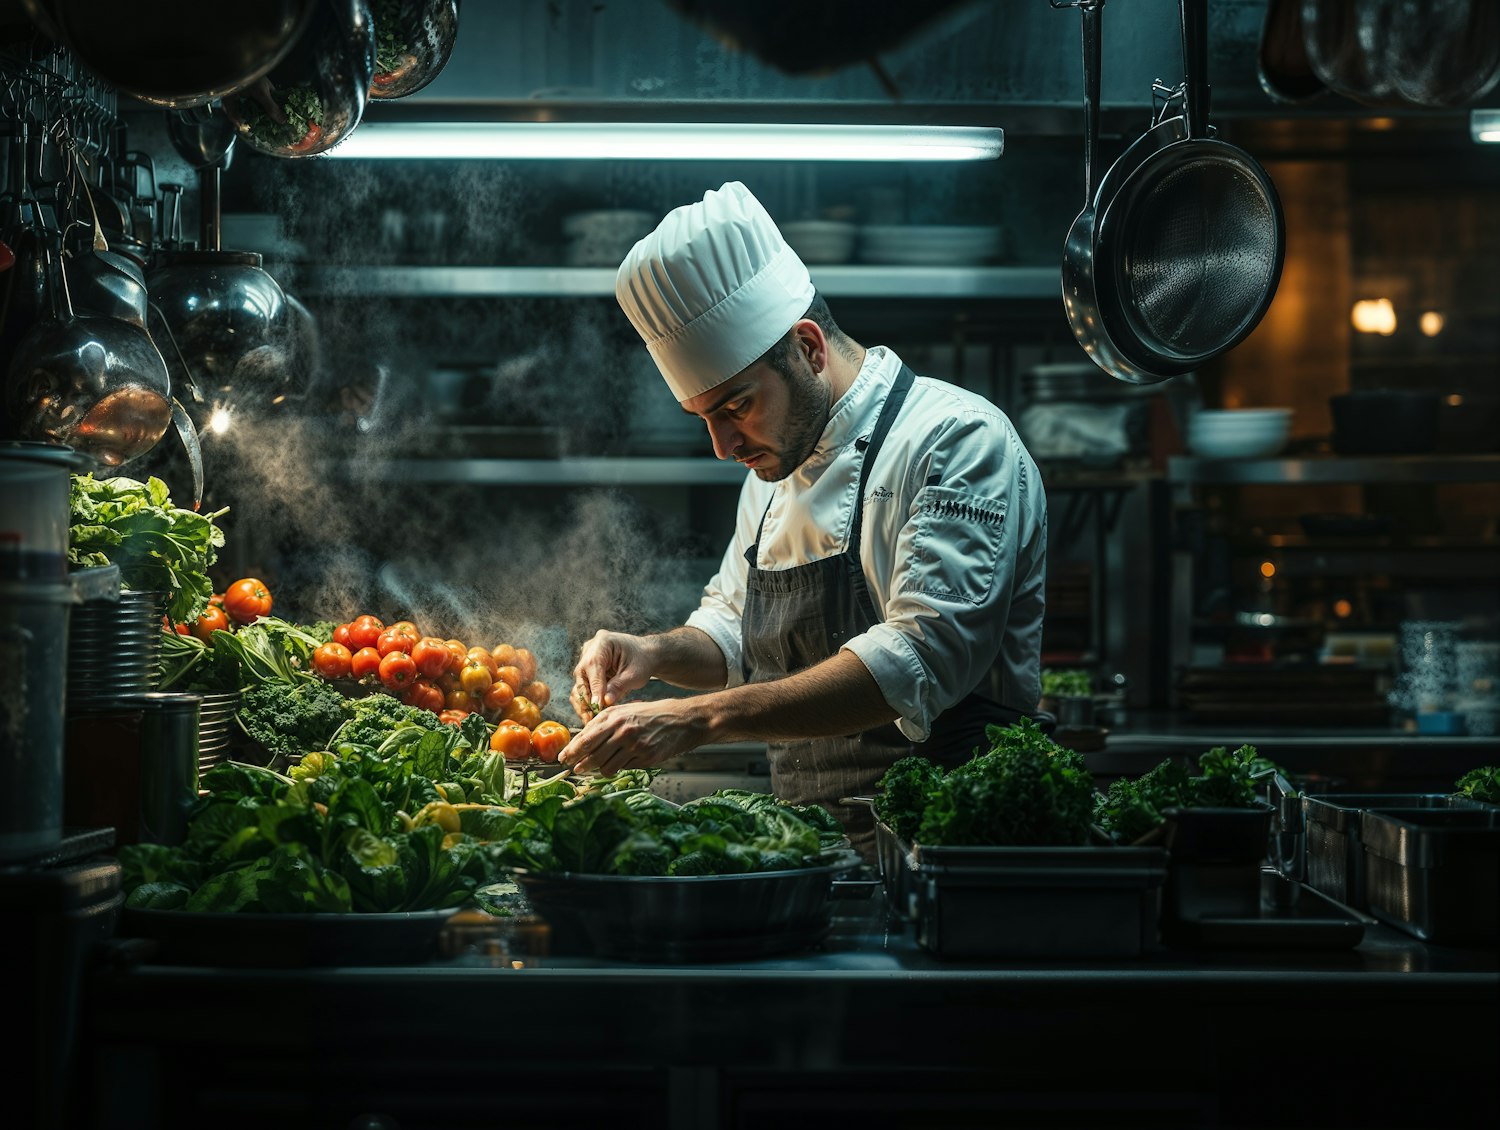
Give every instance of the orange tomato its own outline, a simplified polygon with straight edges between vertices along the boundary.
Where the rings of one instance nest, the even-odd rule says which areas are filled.
[[[211,643],[213,630],[230,630],[231,626],[229,618],[224,608],[211,605],[194,621],[190,633],[206,643]]]
[[[514,721],[501,721],[490,738],[490,749],[501,753],[506,760],[524,761],[530,759],[532,752],[531,734],[528,728]]]
[[[324,679],[347,678],[351,672],[352,654],[346,646],[336,642],[329,642],[318,647],[313,654],[313,666]]]
[[[549,720],[540,723],[531,733],[531,746],[533,754],[541,760],[548,762],[556,762],[560,753],[571,739],[571,733],[562,723]]]
[[[510,685],[500,680],[494,680],[483,693],[482,699],[484,710],[491,714],[498,714],[510,704],[514,697],[514,690]]]
[[[530,700],[518,694],[502,712],[502,719],[518,722],[529,730],[535,728],[541,721],[540,709]]]
[[[460,673],[460,679],[463,690],[472,695],[482,695],[494,681],[492,673],[487,666],[477,660],[469,660]]]
[[[447,692],[445,696],[445,707],[450,710],[461,710],[466,713],[471,713],[480,707],[480,700],[461,689]]]
[[[353,678],[360,679],[372,674],[378,674],[381,661],[381,657],[378,651],[373,647],[364,647],[354,651],[351,658],[351,674]]]
[[[401,620],[387,626],[387,630],[399,631],[411,637],[414,641],[423,637],[414,623],[408,620]]]
[[[224,610],[237,624],[249,624],[258,618],[269,614],[272,607],[272,596],[263,582],[254,578],[244,578],[229,586],[224,593]]]
[[[522,684],[533,682],[536,678],[537,668],[537,662],[532,652],[525,648],[521,648],[516,651],[516,665],[522,673]]]
[[[467,648],[462,641],[455,639],[444,640],[445,645],[450,653],[449,671],[458,672],[468,660]]]
[[[443,640],[434,637],[424,637],[411,647],[411,654],[422,676],[428,679],[434,679],[444,674],[448,669],[451,656]]]
[[[539,709],[543,709],[547,706],[551,696],[550,688],[542,681],[532,681],[520,689],[521,695],[533,701]]]
[[[520,668],[512,665],[500,667],[497,672],[497,678],[501,681],[508,683],[517,693],[527,682],[522,676]]]
[[[516,648],[507,643],[495,646],[492,650],[492,654],[498,666],[516,666]]]

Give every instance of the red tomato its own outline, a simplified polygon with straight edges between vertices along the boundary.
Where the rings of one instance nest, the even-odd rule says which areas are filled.
[[[439,714],[446,708],[445,696],[442,690],[425,680],[419,678],[412,683],[405,700],[409,706]]]
[[[439,715],[439,719],[441,723],[458,726],[470,712],[465,710],[444,709]]]
[[[216,606],[210,605],[194,622],[191,629],[192,634],[206,643],[211,643],[213,630],[230,630],[231,626],[229,619],[224,609]]]
[[[404,633],[388,627],[377,637],[376,648],[383,657],[395,652],[410,653],[414,642],[411,638]]]
[[[168,616],[164,615],[162,619],[162,626],[164,631],[184,635],[190,634],[189,626],[185,623],[178,623],[174,625]]]
[[[381,683],[388,689],[398,690],[408,687],[416,678],[416,666],[410,655],[402,651],[392,651],[384,656],[380,661],[378,670]]]
[[[422,676],[428,679],[435,679],[447,672],[451,659],[451,655],[443,640],[434,637],[424,637],[414,644],[410,652]]]
[[[355,649],[352,644],[350,625],[346,623],[335,628],[332,634],[332,641],[340,644],[351,650],[351,653]]]
[[[532,753],[541,760],[548,762],[556,762],[560,753],[571,739],[571,732],[559,722],[548,720],[540,723],[530,734]]]
[[[374,648],[384,627],[383,623],[373,615],[365,614],[354,619],[349,626],[350,642],[349,646],[356,650],[368,647]]]
[[[302,139],[288,147],[292,152],[303,153],[310,151],[320,142],[324,134],[318,123],[308,120],[306,132]]]
[[[413,622],[408,620],[400,620],[387,626],[388,630],[399,631],[410,636],[414,640],[422,638],[422,634]]]
[[[268,615],[272,607],[272,596],[262,581],[254,578],[244,578],[229,586],[224,593],[224,610],[236,623],[247,624],[262,616]]]
[[[326,679],[346,678],[351,674],[352,652],[345,646],[337,642],[329,642],[318,647],[313,654],[313,664],[318,673]]]
[[[449,639],[444,642],[450,653],[450,663],[449,670],[455,673],[459,672],[467,661],[467,649],[462,642],[456,639]]]
[[[511,685],[513,690],[518,692],[528,682],[522,676],[520,668],[513,666],[501,666],[497,672],[497,679]]]
[[[520,694],[534,702],[539,709],[545,709],[550,699],[550,689],[546,683],[539,681],[533,681],[521,688]]]
[[[502,718],[509,721],[515,721],[529,730],[539,725],[541,721],[540,709],[532,702],[523,696],[517,695],[507,707],[502,711]]]
[[[501,721],[490,738],[490,748],[501,753],[506,760],[524,761],[530,759],[532,752],[530,730],[514,721]]]
[[[353,678],[360,679],[372,674],[378,674],[382,659],[378,651],[373,647],[367,646],[354,651],[351,658],[351,673]]]
[[[492,675],[498,670],[498,666],[488,650],[482,647],[475,646],[468,649],[466,653],[467,661],[481,663],[489,670]]]

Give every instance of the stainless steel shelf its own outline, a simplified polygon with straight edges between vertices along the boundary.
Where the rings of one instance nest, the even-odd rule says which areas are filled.
[[[1434,455],[1211,460],[1193,457],[1170,457],[1166,476],[1171,483],[1274,484],[1379,483],[1469,483],[1500,482],[1500,454],[1477,454],[1469,455]]]
[[[596,297],[614,296],[614,267],[510,266],[400,266],[318,267],[307,267],[297,290],[304,296],[339,297]],[[826,265],[810,267],[814,283],[825,296],[848,298],[1048,298],[1061,297],[1059,267]]]
[[[360,476],[386,482],[439,483],[484,485],[497,484],[596,485],[739,485],[749,473],[738,463],[691,457],[579,457],[556,459],[401,459],[380,461],[361,468]]]

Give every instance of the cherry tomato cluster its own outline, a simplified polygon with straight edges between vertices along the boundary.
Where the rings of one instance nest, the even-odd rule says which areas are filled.
[[[367,613],[335,628],[332,641],[314,651],[313,667],[324,679],[351,679],[378,683],[405,704],[436,713],[443,722],[456,725],[473,712],[498,725],[490,746],[514,761],[534,757],[554,762],[571,735],[560,723],[542,721],[541,713],[552,697],[548,685],[537,679],[537,660],[529,650],[502,643],[491,649],[466,645],[461,641],[422,634],[412,621],[399,621],[389,625]]]
[[[268,587],[258,578],[243,578],[228,586],[223,592],[212,595],[207,609],[191,623],[172,623],[164,616],[163,627],[183,635],[192,635],[211,645],[214,630],[232,631],[270,613],[273,599]]]

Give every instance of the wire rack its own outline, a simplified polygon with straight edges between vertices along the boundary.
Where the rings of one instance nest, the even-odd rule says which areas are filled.
[[[25,124],[31,132],[68,136],[71,145],[86,162],[112,154],[121,132],[118,92],[85,68],[65,47],[34,45],[0,50],[0,122]]]

